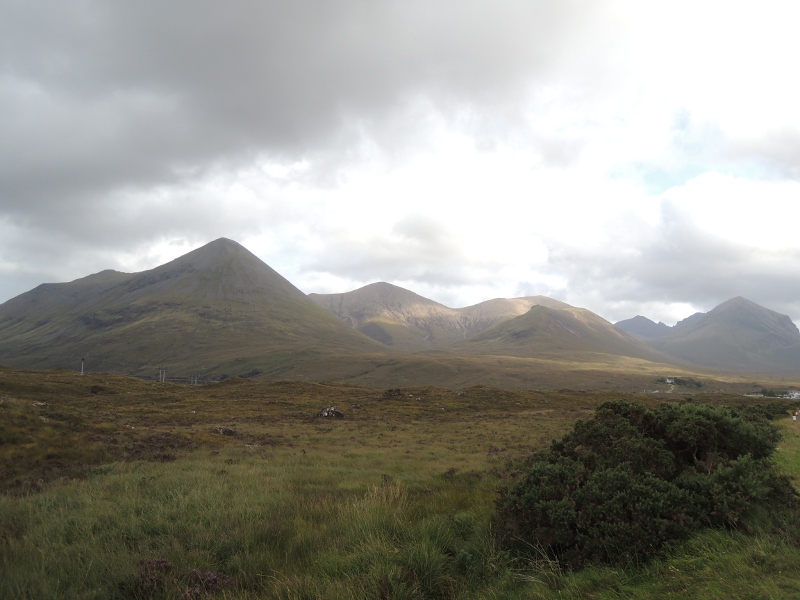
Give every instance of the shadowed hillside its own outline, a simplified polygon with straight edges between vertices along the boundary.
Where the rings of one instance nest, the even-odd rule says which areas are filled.
[[[219,239],[160,267],[140,273],[128,274],[106,271],[69,283],[45,284],[0,305],[0,363],[40,368],[61,367],[77,368],[84,357],[90,369],[136,373],[151,370],[162,364],[185,373],[240,373],[255,370],[265,371],[299,360],[309,360],[322,353],[370,353],[382,347],[345,326],[305,297],[298,289],[242,246],[228,239]]]
[[[614,324],[617,328],[627,333],[633,337],[641,341],[651,340],[663,338],[671,332],[672,328],[661,322],[657,323],[643,316],[638,315],[635,317],[618,322]]]
[[[155,269],[133,274],[105,271],[69,283],[45,284],[0,305],[0,364],[22,367],[80,369],[84,357],[87,370],[155,376],[164,365],[172,378],[198,375],[206,379],[240,375],[268,379],[359,382],[378,387],[409,385],[440,385],[450,387],[481,384],[518,388],[572,387],[635,390],[651,387],[658,378],[670,375],[704,378],[693,363],[730,371],[800,373],[800,335],[788,318],[738,298],[706,315],[696,315],[677,326],[663,340],[663,353],[633,338],[595,314],[543,296],[492,300],[456,310],[387,283],[373,284],[346,294],[312,295],[313,301],[249,251],[233,241],[220,239]]]
[[[741,297],[737,297],[722,304],[705,314],[697,316],[674,328],[668,336],[651,342],[654,348],[687,361],[710,367],[727,370],[737,369],[753,372],[800,372],[800,333],[789,317],[763,307]]]

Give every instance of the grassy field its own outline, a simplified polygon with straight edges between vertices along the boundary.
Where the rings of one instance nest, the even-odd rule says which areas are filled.
[[[68,371],[36,372],[0,369],[0,598],[656,598],[800,598],[800,524],[758,527],[746,532],[710,531],[675,549],[662,560],[625,569],[593,568],[571,574],[547,559],[521,561],[502,551],[494,540],[491,517],[498,488],[514,481],[516,462],[566,432],[578,418],[588,418],[601,401],[623,397],[653,404],[676,397],[634,396],[617,392],[513,391],[476,387],[463,389],[407,388],[386,391],[347,385],[231,380],[204,386],[178,386],[96,374],[81,377]],[[785,472],[800,473],[800,427],[786,419],[780,422],[785,434],[776,461]],[[711,394],[695,396],[697,400],[724,404],[755,401],[737,396]],[[346,415],[342,419],[316,417],[319,409],[333,404]]]

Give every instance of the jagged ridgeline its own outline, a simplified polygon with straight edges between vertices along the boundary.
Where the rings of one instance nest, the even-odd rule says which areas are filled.
[[[671,327],[661,323],[657,324],[641,316],[616,323],[616,327],[651,346],[661,352],[690,363],[727,371],[799,373],[800,369],[800,331],[788,316],[763,307],[742,297],[736,297],[721,304],[707,313],[697,313]]]
[[[230,371],[233,375],[259,370],[280,369],[282,364],[327,355],[370,354],[380,345],[347,327],[309,299],[292,284],[238,243],[220,238],[173,261],[148,271],[133,274],[105,271],[68,283],[44,284],[0,306],[0,363],[37,368],[77,368],[84,357],[92,370],[149,373],[163,364],[181,374]]]

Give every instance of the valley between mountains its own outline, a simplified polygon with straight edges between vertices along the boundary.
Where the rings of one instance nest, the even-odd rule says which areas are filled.
[[[238,376],[269,380],[343,381],[383,388],[429,385],[456,388],[478,385],[523,389],[565,388],[640,391],[669,376],[705,381],[710,389],[746,392],[766,386],[787,387],[800,380],[800,333],[789,318],[742,298],[734,298],[707,313],[695,315],[671,328],[639,316],[614,325],[588,310],[543,296],[489,300],[470,307],[451,308],[389,283],[375,283],[347,293],[307,295],[238,243],[221,238],[166,264],[142,273],[100,272],[69,283],[43,284],[0,305],[0,364],[20,368],[80,370],[82,358],[88,370],[154,378],[163,366],[171,380],[207,380]]]

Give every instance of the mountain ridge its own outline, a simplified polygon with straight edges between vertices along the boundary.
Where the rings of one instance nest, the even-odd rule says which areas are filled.
[[[800,333],[788,317],[737,297],[706,313],[698,313],[674,326],[665,337],[643,343],[590,311],[544,296],[491,299],[469,307],[451,308],[393,284],[379,282],[342,294],[306,294],[237,242],[221,238],[157,267],[134,274],[105,270],[67,283],[43,284],[0,305],[0,363],[31,368],[77,367],[85,357],[92,369],[142,375],[168,362],[171,369],[217,377],[227,374],[326,381],[461,382],[507,382],[554,381],[559,378],[535,376],[530,369],[573,369],[597,372],[625,364],[643,372],[688,372],[692,365],[730,371],[800,373]]]
[[[800,331],[788,316],[770,310],[742,297],[738,296],[722,303],[707,313],[697,313],[679,322],[661,337],[645,339],[646,343],[659,351],[700,366],[730,371],[737,370],[756,372],[800,372]]]
[[[554,307],[570,307],[565,303],[543,296],[534,296],[508,299],[498,298],[461,308],[451,308],[401,287],[385,282],[376,282],[349,292],[334,294],[309,294],[309,298],[333,314],[343,322],[382,343],[407,351],[417,351],[449,347],[498,323],[523,314],[533,305],[544,304]]]
[[[460,344],[460,348],[469,348],[473,351],[495,354],[511,354],[510,348],[516,349],[515,356],[541,356],[557,352],[576,354],[611,354],[663,363],[667,357],[621,330],[589,310],[575,307],[556,309],[541,305],[535,305],[525,314],[496,325]]]

